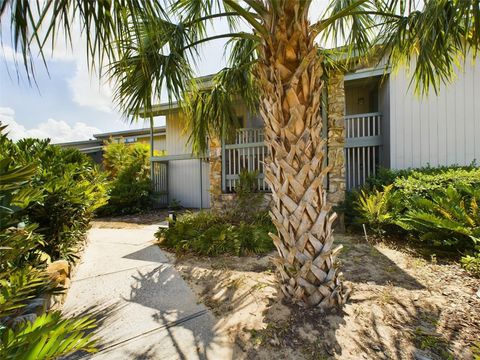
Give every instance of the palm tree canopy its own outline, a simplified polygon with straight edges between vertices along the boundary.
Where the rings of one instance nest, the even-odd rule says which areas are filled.
[[[72,42],[71,33],[74,22],[78,22],[84,34],[90,63],[100,67],[108,61],[110,73],[117,82],[115,97],[122,110],[127,114],[139,115],[142,109],[150,108],[152,100],[157,102],[163,85],[171,97],[179,98],[184,93],[193,73],[191,66],[195,61],[196,50],[203,42],[219,38],[232,38],[229,66],[216,75],[210,101],[225,108],[232,100],[221,93],[240,93],[250,107],[254,102],[254,82],[249,73],[257,57],[255,43],[262,42],[262,36],[272,30],[266,28],[264,19],[269,16],[281,17],[281,1],[265,0],[160,0],[151,1],[131,0],[68,1],[50,0],[33,2],[16,0],[3,0],[0,5],[0,22],[9,20],[13,47],[21,53],[27,74],[33,75],[32,51],[36,48],[43,59],[46,47],[53,46],[59,34],[63,34],[67,42]],[[405,65],[414,65],[412,81],[419,92],[427,92],[430,87],[437,91],[439,84],[452,80],[454,67],[471,52],[475,57],[480,45],[480,0],[426,0],[421,6],[417,0],[333,0],[321,17],[311,24],[310,30],[320,42],[340,45],[347,58],[370,55],[373,45],[380,45],[392,68]],[[212,36],[206,32],[207,25],[217,18],[227,18],[231,32]],[[222,131],[232,120],[227,111],[221,122],[216,115],[212,128]],[[297,5],[299,12],[309,12],[313,0],[301,0]],[[253,30],[252,34],[235,30],[239,23],[246,24]],[[199,126],[193,135],[197,138],[208,126]],[[186,102],[191,105],[199,105],[191,94]],[[209,115],[199,107],[197,114]],[[325,51],[326,60],[330,53]],[[197,143],[198,149],[204,145]]]

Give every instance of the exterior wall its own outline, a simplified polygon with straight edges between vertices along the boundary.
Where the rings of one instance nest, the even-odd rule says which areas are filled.
[[[210,208],[209,179],[210,167],[209,163],[193,157],[192,153],[192,149],[188,141],[189,134],[184,132],[185,124],[180,111],[173,111],[166,115],[166,121],[167,129],[166,134],[163,138],[155,139],[155,150],[165,150],[167,156],[186,155],[184,160],[168,160],[168,202],[175,200],[179,202],[181,206],[188,208]],[[142,141],[149,142],[148,136]]]
[[[174,200],[179,201],[181,206],[188,208],[210,208],[209,183],[209,163],[198,159],[191,159],[189,160],[176,160],[168,162],[168,198],[170,203]],[[200,171],[200,164],[202,168]]]
[[[390,76],[390,120],[391,124],[390,139],[391,168],[404,168],[425,166],[429,164],[433,166],[457,164],[461,165],[470,163],[476,159],[480,161],[480,61],[473,65],[471,58],[467,58],[464,65],[464,70],[457,70],[457,78],[451,85],[442,85],[437,96],[432,89],[426,98],[417,97],[409,87],[411,76],[404,70]]]
[[[154,136],[154,150],[157,151],[166,151],[166,135],[158,135]],[[137,142],[150,144],[150,140],[149,136],[145,137],[139,137],[137,138]]]
[[[166,118],[167,133],[166,136],[166,150],[168,155],[192,154],[192,147],[188,142],[188,138],[189,134],[184,132],[185,124],[182,113],[177,111],[167,115]]]
[[[343,74],[335,73],[330,76],[328,83],[328,137],[327,141],[328,147],[328,164],[333,166],[329,174],[328,183],[328,200],[335,204],[342,202],[345,198],[346,185],[345,178],[346,173],[345,164],[344,148],[345,142],[345,127],[344,123],[345,109],[345,101],[344,78]]]

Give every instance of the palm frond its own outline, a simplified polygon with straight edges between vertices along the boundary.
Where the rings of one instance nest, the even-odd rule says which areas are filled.
[[[95,321],[87,317],[75,318],[67,318],[63,319],[60,312],[51,312],[40,316],[32,322],[26,322],[18,329],[8,329],[3,331],[0,347],[0,354],[3,359],[54,359],[80,350],[88,352],[96,352],[94,334],[90,331],[95,328]]]
[[[166,13],[163,1],[124,0],[102,1],[88,1],[76,0],[68,1],[48,0],[41,2],[37,2],[18,0],[4,0],[0,8],[0,25],[6,13],[10,16],[10,29],[14,49],[22,54],[25,70],[30,80],[35,71],[31,60],[32,51],[38,50],[45,64],[45,51],[50,45],[52,49],[57,40],[65,41],[68,45],[72,45],[72,30],[77,24],[84,34],[84,38],[86,42],[89,65],[102,67],[106,58],[110,60],[115,59],[117,55],[115,47],[111,45],[119,40],[129,26],[141,19],[162,17]],[[62,35],[64,39],[57,39]]]
[[[132,24],[127,30],[122,39],[118,44],[119,51],[121,55],[120,59],[112,63],[109,69],[111,77],[115,83],[115,100],[125,115],[147,116],[154,102],[159,102],[162,90],[166,89],[170,100],[179,99],[185,88],[186,83],[190,80],[193,74],[189,64],[188,57],[194,53],[195,49],[187,46],[194,41],[195,34],[190,33],[188,28],[182,23],[173,23],[167,18],[144,18],[140,23]]]
[[[480,1],[476,0],[446,0],[426,1],[422,8],[412,1],[389,0],[385,8],[385,12],[396,13],[394,17],[382,17],[382,26],[379,32],[379,40],[383,45],[384,55],[388,57],[390,64],[397,70],[401,65],[412,69],[411,83],[418,94],[427,94],[431,87],[437,94],[442,83],[447,84],[455,78],[455,68],[471,54],[475,56],[480,45],[479,28]]]
[[[239,119],[235,111],[235,106],[242,101],[251,111],[255,111],[259,100],[257,86],[253,74],[253,70],[257,60],[257,50],[258,42],[251,38],[233,38],[226,44],[231,50],[228,66],[217,73],[212,79],[213,87],[205,88],[195,85],[185,93],[183,106],[187,116],[187,128],[190,133],[189,139],[195,153],[202,153],[208,148],[208,137],[220,138],[240,126]]]
[[[326,43],[332,42],[336,48],[341,47],[343,52],[347,54],[347,59],[355,57],[364,56],[371,51],[374,34],[373,30],[375,25],[374,17],[377,10],[375,2],[371,2],[367,0],[336,0],[331,2],[325,13],[322,17],[322,20],[312,25],[312,31],[316,34],[321,34],[322,40]]]

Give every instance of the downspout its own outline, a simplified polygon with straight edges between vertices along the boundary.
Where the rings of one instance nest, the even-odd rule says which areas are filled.
[[[153,116],[150,116],[150,179],[152,187],[153,187],[154,183],[154,168],[152,159],[154,155],[154,121]]]
[[[203,160],[201,156],[199,159],[200,167],[199,171],[200,175],[200,210],[204,209],[203,208],[203,175],[202,171],[203,165]]]

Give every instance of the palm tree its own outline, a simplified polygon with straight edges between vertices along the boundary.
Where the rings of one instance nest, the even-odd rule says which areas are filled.
[[[454,65],[460,57],[472,52],[475,56],[480,44],[480,0],[427,0],[421,9],[415,0],[333,0],[326,12],[318,21],[311,23],[309,17],[313,6],[311,0],[198,0],[156,1],[143,5],[133,0],[118,0],[110,2],[91,2],[75,1],[73,9],[55,11],[48,24],[67,24],[70,18],[64,15],[73,11],[85,25],[92,54],[105,55],[113,62],[112,74],[117,80],[117,100],[126,113],[138,116],[151,106],[152,96],[157,96],[163,84],[172,96],[184,94],[191,73],[190,66],[196,55],[196,50],[203,42],[220,38],[234,38],[229,67],[221,71],[214,79],[214,86],[209,93],[189,90],[186,94],[187,111],[192,125],[192,141],[197,152],[205,149],[207,135],[219,136],[234,123],[230,105],[238,93],[253,107],[258,107],[265,124],[265,136],[270,155],[265,167],[274,202],[270,213],[278,231],[272,237],[279,252],[276,261],[283,292],[297,303],[312,306],[330,306],[343,303],[347,297],[334,262],[340,248],[333,246],[332,226],[336,217],[326,199],[323,180],[330,170],[323,162],[325,141],[322,137],[320,106],[324,77],[332,61],[332,52],[317,45],[316,40],[334,39],[344,43],[344,58],[348,60],[370,55],[368,49],[375,49],[388,58],[393,68],[416,59],[413,80],[417,89],[425,92],[452,78]],[[4,2],[1,12],[9,2],[17,12],[11,11],[15,20],[18,12],[21,22],[11,20],[16,34],[22,34],[14,40],[26,52],[32,38],[43,47],[44,43],[36,30],[44,19],[24,16],[27,2],[11,0]],[[209,36],[205,25],[214,18],[227,18],[232,27],[230,32]],[[243,32],[235,29],[239,20],[249,25],[252,32]],[[62,7],[71,2],[46,1]],[[29,24],[35,31],[27,37]],[[92,29],[99,29],[97,37]]]

